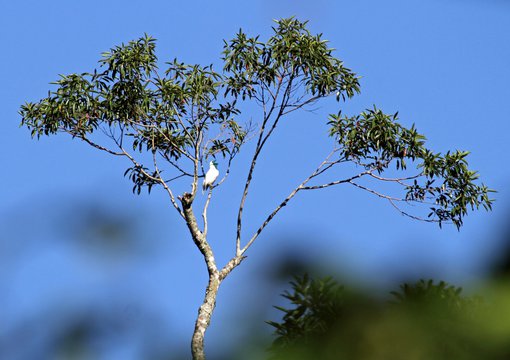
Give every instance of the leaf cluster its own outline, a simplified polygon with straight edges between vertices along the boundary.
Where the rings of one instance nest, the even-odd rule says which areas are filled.
[[[147,35],[137,40],[117,46],[102,54],[98,69],[90,73],[63,75],[55,84],[57,89],[49,92],[47,97],[35,103],[27,103],[21,106],[22,124],[30,129],[33,138],[63,132],[86,141],[97,148],[118,155],[128,156],[129,151],[154,153],[168,161],[174,162],[184,158],[200,161],[206,156],[219,154],[234,157],[246,140],[247,131],[238,122],[239,111],[235,105],[235,99],[218,98],[219,89],[223,86],[222,75],[214,71],[212,66],[187,65],[175,59],[168,63],[163,77],[158,73],[157,58],[155,54],[155,39]],[[147,186],[149,190],[155,183],[147,174],[157,175],[155,170],[135,163],[128,171],[134,184],[134,192],[139,193],[140,187]],[[110,146],[97,144],[97,139],[105,135],[110,141]],[[208,131],[218,133],[206,143]]]
[[[123,175],[126,176],[133,182],[133,187],[132,189],[133,193],[140,194],[143,187],[147,187],[148,194],[150,193],[154,185],[158,183],[158,177],[159,175],[157,171],[152,172],[151,174],[149,169],[141,165],[137,165],[128,168]]]
[[[342,64],[344,63],[332,55],[333,49],[328,47],[328,42],[322,39],[322,34],[312,35],[306,27],[307,22],[301,22],[293,18],[276,20],[277,27],[273,27],[274,35],[265,42],[261,42],[258,37],[248,37],[241,29],[233,40],[225,42],[223,51],[224,71],[229,75],[226,79],[226,93],[245,98],[252,98],[260,88],[270,89],[278,87],[287,81],[298,83],[304,87],[304,93],[319,97],[324,97],[336,92],[338,99],[354,96],[359,90],[359,78]]]
[[[403,127],[398,121],[398,113],[389,115],[374,106],[373,110],[369,109],[356,116],[344,116],[340,113],[329,115],[330,134],[340,147],[340,159],[352,161],[380,174],[391,166],[395,166],[396,170],[406,170],[409,162],[421,171],[414,176],[411,184],[402,182],[406,191],[405,200],[411,202],[424,202],[430,204],[429,219],[438,222],[440,226],[445,222],[451,222],[459,228],[463,223],[463,218],[469,210],[482,207],[490,211],[493,201],[489,197],[489,193],[494,191],[482,184],[478,185],[476,181],[479,177],[476,171],[469,170],[466,158],[469,152],[461,151],[449,152],[445,154],[435,153],[425,146],[425,136],[419,133],[413,124],[410,128]]]

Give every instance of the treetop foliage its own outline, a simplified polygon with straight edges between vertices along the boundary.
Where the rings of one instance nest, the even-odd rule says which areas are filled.
[[[159,73],[155,39],[147,35],[137,40],[117,46],[102,54],[98,69],[80,74],[62,75],[46,98],[34,103],[29,102],[21,106],[22,124],[28,127],[34,137],[64,132],[108,153],[128,158],[132,164],[125,173],[133,182],[133,191],[160,185],[170,192],[171,182],[181,178],[191,178],[194,198],[197,180],[204,175],[204,163],[208,157],[223,157],[227,176],[230,165],[245,143],[253,137],[257,138],[253,164],[281,118],[331,95],[339,101],[349,99],[360,91],[359,78],[338,59],[321,34],[313,35],[307,28],[307,23],[290,18],[276,21],[272,36],[266,41],[261,41],[259,36],[251,37],[240,30],[232,40],[224,42],[222,71],[216,71],[213,66],[189,65],[175,59],[165,63],[165,71]],[[332,152],[316,171],[297,188],[296,192],[349,183],[387,200],[404,215],[438,223],[451,222],[459,228],[468,210],[480,207],[491,209],[490,189],[477,183],[478,174],[468,168],[466,157],[469,152],[455,151],[444,154],[436,153],[425,146],[425,138],[414,126],[407,128],[399,123],[397,114],[388,115],[374,106],[358,115],[344,116],[340,110],[329,116],[330,135],[335,139]],[[324,172],[346,162],[354,163],[362,171],[354,175],[338,173],[339,181],[313,186],[308,183]],[[250,100],[258,104],[262,112],[259,123],[244,122],[237,102]],[[391,183],[403,189],[403,195],[386,194],[358,182],[362,178]],[[413,215],[400,206],[413,203],[423,203],[429,208],[428,217]],[[401,177],[383,177],[382,173],[391,167],[407,173]],[[254,172],[250,169],[248,185]],[[180,208],[171,195],[175,208]],[[144,153],[153,159],[143,158]]]
[[[227,81],[227,92],[235,96],[252,97],[256,94],[257,87],[268,88],[274,87],[285,80],[300,83],[302,92],[320,97],[328,96],[332,93],[338,93],[338,98],[352,97],[360,91],[358,77],[348,69],[343,66],[343,62],[331,55],[334,49],[327,47],[327,41],[322,39],[322,34],[314,36],[306,28],[307,22],[300,22],[292,18],[277,21],[277,27],[273,27],[274,35],[265,43],[259,41],[259,37],[249,37],[240,30],[236,37],[229,42],[225,41],[223,54],[224,70],[229,73]],[[288,92],[293,88],[288,87]]]

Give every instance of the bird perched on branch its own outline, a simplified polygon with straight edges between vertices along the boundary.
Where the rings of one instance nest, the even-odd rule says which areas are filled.
[[[212,186],[215,181],[219,175],[219,170],[215,167],[218,165],[216,161],[210,161],[210,165],[209,169],[206,174],[203,183],[203,193],[205,192],[207,188],[212,188]]]

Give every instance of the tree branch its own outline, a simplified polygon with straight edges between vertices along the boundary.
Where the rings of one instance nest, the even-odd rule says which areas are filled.
[[[282,82],[279,82],[275,96],[270,110],[264,118],[261,128],[255,151],[249,170],[247,179],[241,200],[238,213],[237,223],[236,252],[237,256],[240,256],[242,252],[241,249],[242,215],[250,184],[253,176],[253,172],[259,155],[267,140],[276,127],[283,113],[289,94],[292,83],[292,74],[290,78],[284,93],[281,103],[280,109],[268,133],[264,136],[266,126],[276,106],[276,100],[281,88]]]
[[[310,176],[309,176],[288,195],[273,211],[262,224],[244,247],[243,247],[238,255],[243,255],[269,223],[284,206],[301,190],[312,190],[319,189],[343,183],[351,182],[353,180],[369,174],[368,170],[353,176],[347,179],[340,180],[327,184],[316,186],[304,186],[311,180],[324,172],[323,168],[329,169],[335,164],[339,163],[341,161],[329,162],[329,158],[338,150],[334,149]]]
[[[203,235],[205,238],[207,237],[208,229],[207,211],[212,195],[212,189],[209,189],[207,199],[204,206],[202,215],[204,226],[203,231]]]
[[[430,219],[424,218],[413,215],[410,214],[404,211],[397,206],[392,199],[388,199],[388,200],[393,207],[404,216],[417,220],[432,223],[438,223],[439,221],[440,220]],[[448,222],[444,221],[442,221],[446,223]]]
[[[227,166],[227,168],[223,177],[217,184],[212,187],[213,188],[214,188],[221,185],[227,178],[230,173],[231,163],[234,157],[233,155],[229,155],[229,160]]]
[[[296,105],[291,105],[292,109],[289,110],[283,113],[282,114],[282,115],[286,115],[303,107],[316,101],[322,97],[318,96],[314,96],[300,104]]]
[[[112,150],[102,146],[92,141],[83,135],[75,134],[71,131],[67,130],[63,130],[67,133],[73,136],[75,136],[86,142],[95,148],[113,155],[118,156],[123,156],[125,155],[121,152],[116,152]]]
[[[186,171],[175,162],[166,154],[160,151],[159,154],[170,164],[180,172],[181,172],[183,176],[193,177],[193,174],[190,173]]]
[[[350,183],[356,187],[357,187],[373,194],[377,196],[388,200],[391,201],[405,202],[406,200],[402,198],[397,198],[386,195],[385,195],[374,190],[354,182],[355,181],[349,181],[349,183]]]
[[[156,154],[157,153],[153,152],[153,161],[156,172],[158,175],[158,181],[164,188],[167,192],[170,198],[171,202],[175,209],[176,209],[183,219],[185,219],[184,213],[183,212],[178,205],[173,194],[171,190],[166,183],[161,177],[161,174],[157,164],[156,158]],[[172,181],[173,179],[169,180]]]
[[[218,272],[215,261],[214,255],[212,249],[207,241],[205,236],[199,229],[197,221],[192,208],[193,197],[191,193],[186,193],[179,197],[182,204],[186,222],[187,225],[193,240],[195,244],[203,256],[210,276],[217,276]]]
[[[374,178],[381,181],[392,182],[396,182],[404,186],[408,186],[402,181],[411,180],[421,177],[422,175],[423,177],[423,173],[420,173],[416,175],[407,177],[397,178],[388,178],[382,177],[372,173],[369,174],[369,175]]]

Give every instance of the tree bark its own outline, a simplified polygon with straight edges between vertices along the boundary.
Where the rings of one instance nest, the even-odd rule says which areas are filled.
[[[192,356],[194,360],[205,360],[204,341],[205,333],[210,323],[212,314],[216,304],[216,299],[219,287],[221,282],[228,273],[220,273],[216,266],[213,252],[206,238],[205,232],[200,231],[195,215],[192,208],[192,204],[194,199],[192,193],[185,193],[179,198],[182,204],[184,217],[193,240],[195,244],[202,254],[206,263],[209,275],[209,279],[205,294],[204,300],[198,311],[198,315],[196,321],[191,343]]]
[[[210,323],[212,314],[216,304],[216,298],[221,281],[220,282],[219,273],[217,273],[210,275],[208,285],[206,289],[205,296],[203,303],[199,309],[191,344],[192,355],[194,360],[205,360],[204,341],[205,333]]]
[[[180,198],[183,210],[182,211],[192,238],[195,244],[203,256],[209,273],[209,279],[205,294],[204,300],[198,311],[198,315],[196,321],[191,343],[192,356],[194,360],[205,360],[204,341],[205,333],[210,323],[212,314],[216,304],[216,299],[220,284],[227,277],[229,273],[243,261],[245,257],[241,255],[237,255],[229,261],[220,272],[216,265],[212,249],[206,238],[206,230],[200,231],[192,206],[194,198],[192,193],[184,193]],[[206,218],[204,214],[204,221],[206,224]]]

